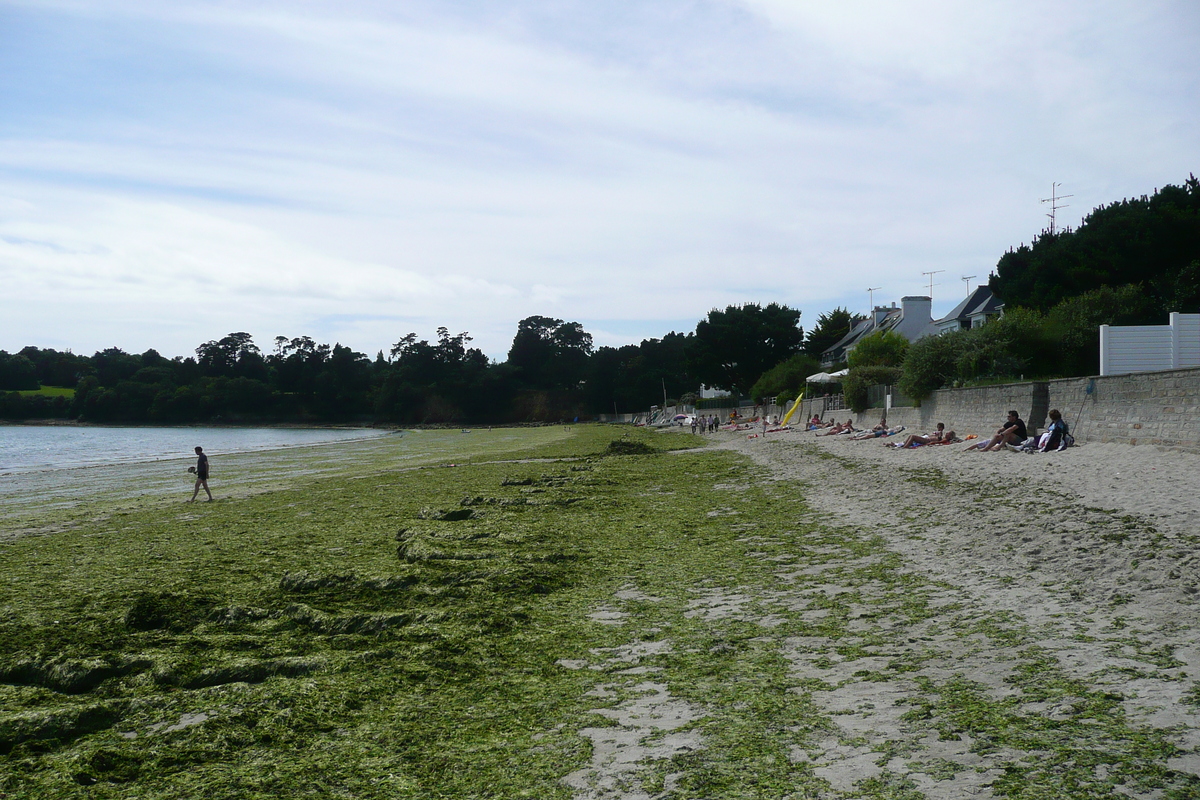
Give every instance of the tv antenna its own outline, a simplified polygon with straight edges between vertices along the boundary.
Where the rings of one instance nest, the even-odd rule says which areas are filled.
[[[935,270],[937,271],[923,272],[921,274],[929,277],[929,294],[931,301],[933,293],[932,290],[934,285],[933,276],[940,273],[946,270]]]
[[[1056,213],[1058,209],[1069,207],[1069,204],[1058,204],[1060,200],[1072,197],[1074,195],[1066,195],[1060,196],[1056,194],[1056,190],[1063,184],[1056,182],[1052,184],[1052,197],[1039,200],[1043,203],[1051,202],[1051,212],[1045,215],[1050,219],[1050,233],[1053,237],[1056,231]]]
[[[961,278],[965,284],[966,290],[966,296],[970,297],[970,281],[978,276],[962,276]]]
[[[870,287],[867,289],[869,296],[869,317],[874,321],[874,313],[873,292],[880,289],[882,287]],[[874,328],[874,322],[873,325]]]

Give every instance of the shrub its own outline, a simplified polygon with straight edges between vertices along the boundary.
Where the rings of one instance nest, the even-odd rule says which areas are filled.
[[[918,402],[926,398],[934,391],[953,381],[956,375],[957,363],[965,341],[966,331],[958,331],[947,334],[922,338],[912,344],[906,354],[897,385],[902,393]]]
[[[847,359],[851,368],[876,366],[893,367],[900,366],[909,347],[909,341],[903,336],[895,332],[879,330],[861,339],[848,354]]]
[[[758,399],[770,397],[784,397],[795,398],[804,389],[806,378],[820,370],[820,364],[816,359],[805,354],[797,354],[778,364],[763,374],[753,386],[750,393],[751,397]]]
[[[911,346],[902,365],[903,373],[898,383],[901,392],[917,401],[925,399],[934,391],[943,387],[988,378],[1017,378],[1026,374],[1045,376],[1055,373],[1058,360],[1053,334],[1041,313],[1033,309],[1013,308],[1003,317],[979,327],[920,339]]]
[[[982,378],[1009,378],[1016,379],[1025,374],[1048,376],[1057,371],[1057,346],[1047,328],[1044,316],[1034,309],[1015,308],[1006,312],[1005,316],[978,328],[962,332],[961,350],[958,355],[956,380],[960,382],[976,380]]]
[[[1120,325],[1165,323],[1166,319],[1154,319],[1153,302],[1140,286],[1132,284],[1115,288],[1105,286],[1062,301],[1047,312],[1045,319],[1046,334],[1055,355],[1055,372],[1070,376],[1095,374],[1099,372],[1099,326],[1103,324]]]
[[[887,366],[866,366],[862,367],[852,367],[843,382],[843,389],[846,402],[855,413],[860,413],[869,407],[868,391],[871,386],[878,385],[894,385],[900,379],[902,372],[900,368]]]

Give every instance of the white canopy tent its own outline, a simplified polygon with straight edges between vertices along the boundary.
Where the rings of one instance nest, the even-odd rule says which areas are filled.
[[[840,382],[848,373],[848,369],[844,369],[834,373],[830,373],[822,372],[811,375],[806,378],[806,383],[829,383]]]

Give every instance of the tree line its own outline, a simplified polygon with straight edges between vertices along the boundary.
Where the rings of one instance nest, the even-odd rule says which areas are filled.
[[[65,418],[110,422],[380,421],[400,424],[491,423],[572,419],[601,413],[643,411],[656,404],[694,401],[702,385],[757,399],[796,396],[819,366],[821,354],[847,333],[855,320],[844,307],[820,314],[807,334],[799,324],[801,311],[778,303],[748,304],[712,310],[691,330],[620,347],[598,347],[580,323],[536,315],[520,321],[505,361],[493,362],[471,345],[471,336],[439,328],[432,342],[410,333],[373,358],[341,345],[277,336],[269,353],[263,353],[246,332],[236,332],[197,346],[194,356],[167,358],[152,349],[137,356],[114,347],[87,356],[30,346],[12,355],[0,350],[0,419]],[[1169,311],[1200,311],[1200,182],[1191,174],[1182,186],[1167,185],[1151,195],[1098,207],[1074,230],[1047,232],[1001,256],[988,284],[1005,305],[1002,318],[981,327],[908,342],[898,335],[880,332],[864,339],[851,352],[846,390],[855,408],[864,407],[868,385],[891,383],[918,400],[939,388],[1006,379],[1087,375],[1098,371],[1098,327],[1102,324],[1163,324]],[[40,387],[71,387],[75,395],[29,394]]]
[[[440,328],[432,341],[411,332],[373,358],[339,344],[322,344],[309,337],[276,337],[270,352],[263,352],[247,332],[235,332],[197,346],[194,355],[166,358],[153,349],[137,355],[112,347],[88,356],[30,346],[12,355],[0,350],[0,419],[69,418],[97,422],[381,422],[401,424],[470,424],[573,419],[602,413],[643,411],[654,405],[692,399],[702,384],[746,395],[768,368],[805,350],[806,341],[798,310],[774,303],[763,306],[754,303],[712,310],[690,333],[672,333],[621,347],[597,347],[581,323],[535,315],[520,321],[505,361],[494,362],[471,344],[471,335]],[[74,396],[35,393],[41,387],[72,387]],[[819,324],[806,343],[818,347],[828,336]]]

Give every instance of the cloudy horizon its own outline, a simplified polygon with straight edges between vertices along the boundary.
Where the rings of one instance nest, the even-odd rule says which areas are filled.
[[[108,347],[182,355],[231,331],[248,331],[264,351],[276,336],[308,336],[373,355],[412,331],[430,340],[438,327],[469,332],[485,354],[502,360],[520,319],[536,314],[580,322],[601,347],[691,330],[710,308],[777,301],[802,310],[805,329],[835,306],[865,313],[871,286],[877,305],[927,293],[932,271],[935,317],[985,279],[1005,250],[1031,241],[1045,227],[1052,182],[1069,197],[1056,222],[1073,227],[1095,207],[1186,180],[1200,152],[1199,6],[1184,2],[1114,3],[849,3],[827,7],[774,0],[670,0],[646,6],[573,2],[436,3],[180,2],[159,8],[132,2],[0,0],[0,350],[33,345],[88,353]]]

